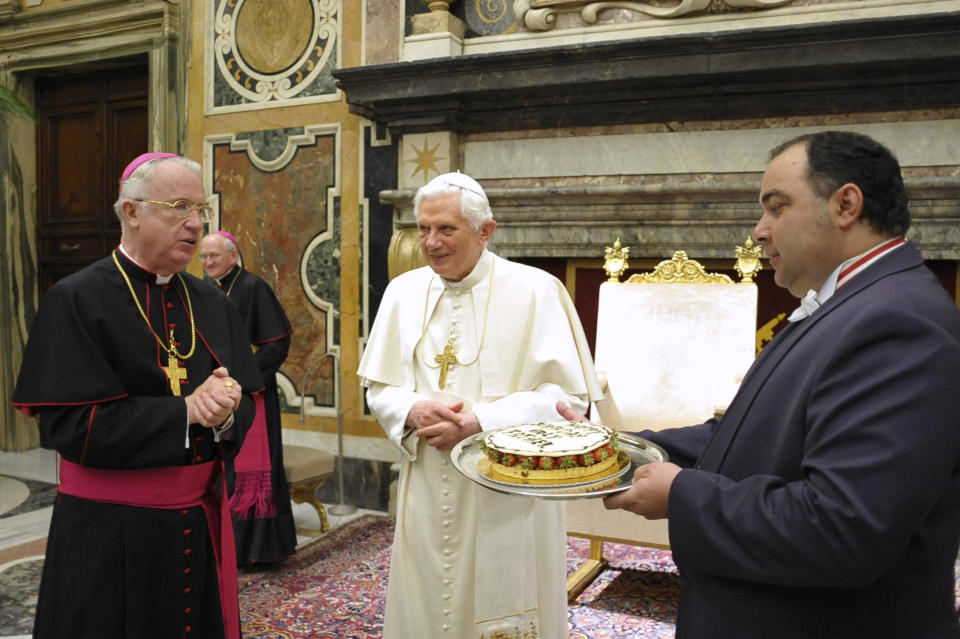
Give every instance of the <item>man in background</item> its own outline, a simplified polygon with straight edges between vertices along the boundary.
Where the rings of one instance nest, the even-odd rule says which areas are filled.
[[[554,406],[561,400],[583,408],[600,394],[589,352],[577,314],[562,284],[546,272],[499,258],[486,248],[496,226],[487,197],[478,182],[458,172],[439,175],[419,190],[415,198],[421,249],[428,265],[396,277],[387,287],[358,370],[372,411],[402,456],[397,502],[397,520],[389,578],[384,627],[384,639],[509,637],[534,636],[545,639],[566,638],[566,534],[563,504],[489,491],[461,475],[450,463],[450,449],[470,435],[499,427],[560,419]]]
[[[232,505],[238,565],[279,561],[296,552],[296,533],[283,462],[281,414],[276,379],[276,374],[289,352],[292,330],[281,304],[269,284],[242,266],[236,238],[228,232],[220,230],[211,233],[202,240],[200,258],[207,275],[235,302],[246,325],[248,338],[263,379],[264,392],[257,398],[257,417],[238,456],[228,466],[227,475]]]
[[[235,455],[254,416],[253,393],[262,387],[240,315],[224,295],[184,271],[194,254],[210,212],[198,163],[170,153],[147,153],[136,158],[123,173],[115,209],[122,226],[121,243],[111,255],[57,282],[45,295],[32,326],[12,403],[19,411],[38,416],[42,446],[56,450],[60,458],[58,496],[54,504],[33,634],[37,639],[100,639],[197,637],[240,638],[236,569],[230,516],[221,497],[223,461]]]

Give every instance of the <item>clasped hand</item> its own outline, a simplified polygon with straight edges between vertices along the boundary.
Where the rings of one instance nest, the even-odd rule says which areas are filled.
[[[219,367],[213,371],[211,375],[190,394],[184,398],[186,402],[189,423],[197,423],[205,427],[211,428],[223,424],[236,409],[239,405],[242,394],[242,389],[238,381],[229,376],[228,370],[224,367]]]
[[[424,400],[414,404],[407,416],[406,425],[414,428],[416,436],[424,439],[427,444],[443,451],[449,451],[458,443],[467,437],[481,430],[478,420],[473,412],[462,412],[464,404],[460,402],[448,405],[442,402]]]

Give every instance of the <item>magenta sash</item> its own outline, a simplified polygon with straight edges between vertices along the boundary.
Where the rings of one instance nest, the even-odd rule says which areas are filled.
[[[175,509],[199,506],[203,508],[208,523],[217,566],[221,605],[226,639],[240,639],[237,569],[233,531],[227,499],[222,500],[213,488],[219,470],[222,479],[222,464],[214,461],[194,465],[131,470],[113,470],[84,467],[61,458],[59,493],[93,501],[149,508]]]
[[[272,518],[277,516],[277,508],[272,489],[270,453],[265,411],[265,400],[262,394],[254,395],[256,411],[253,422],[245,437],[240,450],[233,460],[235,473],[234,492],[230,499],[230,510],[233,516],[240,520],[244,520],[251,516],[255,518]]]

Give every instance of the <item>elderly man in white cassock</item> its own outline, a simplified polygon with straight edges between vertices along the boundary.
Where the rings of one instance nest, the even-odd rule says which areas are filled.
[[[450,450],[473,433],[513,425],[562,419],[555,409],[558,398],[583,408],[600,393],[588,347],[576,312],[561,282],[544,271],[502,259],[486,248],[496,226],[486,195],[476,180],[458,172],[438,176],[418,190],[415,198],[421,249],[429,265],[397,276],[387,288],[358,370],[372,411],[402,454],[396,525],[384,624],[384,639],[527,637],[554,639],[567,637],[565,578],[566,537],[563,504],[490,491],[462,476],[450,462]]]

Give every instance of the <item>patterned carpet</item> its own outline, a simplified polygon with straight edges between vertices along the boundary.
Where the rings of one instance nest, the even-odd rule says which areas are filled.
[[[367,515],[340,527],[306,547],[285,564],[268,571],[248,571],[240,574],[240,602],[242,626],[245,638],[324,639],[371,639],[380,637],[394,519]],[[678,580],[669,552],[607,543],[606,553],[612,567],[601,574],[568,609],[571,639],[602,639],[627,636],[639,639],[673,637]],[[568,570],[573,571],[588,554],[588,541],[570,538],[568,548]]]
[[[243,571],[239,576],[241,623],[245,639],[261,638],[282,639],[363,639],[380,637],[382,632],[382,617],[394,522],[392,518],[366,515],[345,524],[306,546],[284,564],[266,571]]]
[[[380,636],[394,521],[391,517],[366,515],[343,525],[300,549],[295,557],[272,569],[257,571],[243,570],[239,576],[241,613],[244,635],[248,639],[376,639]],[[606,542],[604,552],[611,565],[568,607],[569,639],[673,638],[679,580],[669,552]],[[31,631],[43,553],[42,544],[20,559],[0,564],[0,637],[26,635]],[[568,571],[574,570],[588,554],[588,541],[570,538],[568,542]],[[957,600],[960,604],[960,565],[958,561]]]
[[[306,546],[285,564],[269,571],[245,572],[240,574],[240,606],[245,639],[375,639],[380,638],[394,521],[391,517],[367,515],[348,523]],[[603,547],[610,566],[568,607],[569,639],[634,639],[673,638],[679,580],[670,552],[607,542]],[[568,575],[588,556],[589,545],[586,540],[568,538]],[[955,588],[960,608],[960,564]]]

